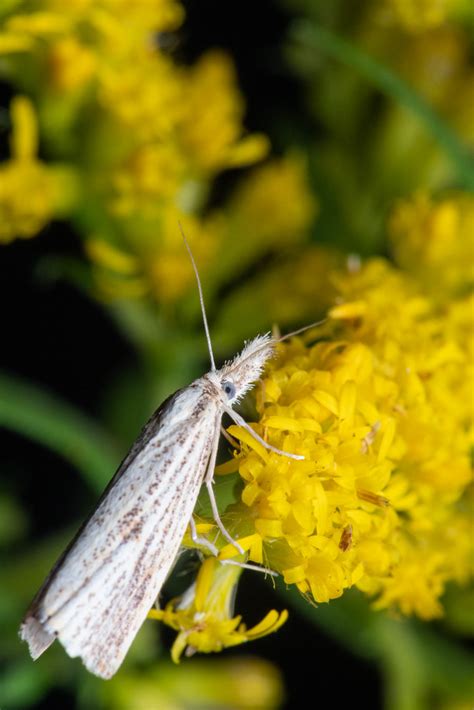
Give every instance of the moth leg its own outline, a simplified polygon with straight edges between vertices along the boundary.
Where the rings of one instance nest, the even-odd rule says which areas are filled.
[[[214,481],[213,480],[214,472],[217,456],[220,434],[219,428],[216,427],[207,471],[204,480],[208,493],[214,519],[223,536],[233,545],[240,554],[245,554],[245,552],[239,544],[232,537],[228,532],[223,524],[219,514],[217,503],[214,492],[213,485]]]
[[[220,430],[225,439],[235,448],[239,447],[238,446],[238,441],[231,436],[226,430],[222,424],[220,426]]]
[[[207,548],[214,556],[218,557],[220,550],[208,540],[197,533],[196,525],[192,516],[189,523],[190,529],[190,534],[193,541],[196,545],[200,545]],[[278,573],[267,568],[249,563],[245,563],[230,559],[225,560],[219,560],[220,563],[226,565],[232,565],[260,572],[274,576],[278,576]]]
[[[198,535],[196,525],[192,516],[191,517],[189,523],[190,528],[190,532],[191,538],[195,544],[205,547],[216,557],[219,553],[219,549],[208,540],[202,536]]]
[[[219,560],[221,564],[238,566],[239,567],[256,571],[273,576],[278,576],[280,575],[276,572],[267,568],[256,565],[250,563],[246,563],[240,562],[236,560],[226,559],[228,560]]]
[[[287,457],[297,460],[304,460],[304,456],[283,451],[269,444],[253,430],[239,414],[230,408],[224,407],[225,411],[233,420],[237,425],[241,426],[253,436],[259,443],[263,445],[266,449]]]
[[[224,537],[233,545],[240,554],[245,554],[245,552],[238,542],[234,540],[228,532],[223,524],[218,511],[217,503],[214,492],[213,488],[213,484],[212,480],[208,481],[205,481],[211,505],[213,516],[216,523]]]

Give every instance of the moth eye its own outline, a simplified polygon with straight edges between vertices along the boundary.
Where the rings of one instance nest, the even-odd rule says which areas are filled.
[[[222,382],[222,388],[226,395],[227,395],[228,399],[232,399],[235,395],[236,394],[236,390],[235,385],[231,382],[227,381],[223,381],[225,382]]]

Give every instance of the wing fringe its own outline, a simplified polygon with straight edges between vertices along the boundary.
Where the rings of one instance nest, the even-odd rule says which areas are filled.
[[[54,641],[56,637],[54,633],[51,633],[45,629],[42,623],[37,620],[34,616],[28,616],[20,627],[19,637],[28,643],[29,651],[33,660],[36,660],[43,652],[47,650]]]

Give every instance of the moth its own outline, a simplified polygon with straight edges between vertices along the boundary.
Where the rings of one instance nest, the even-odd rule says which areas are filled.
[[[240,546],[232,538],[221,521],[212,485],[223,414],[227,413],[234,422],[248,430],[266,448],[295,459],[305,457],[281,451],[269,445],[232,409],[259,378],[265,364],[273,354],[276,340],[267,334],[247,342],[241,353],[218,370],[215,365],[199,276],[189,245],[182,234],[195,272],[211,363],[209,372],[168,398],[151,417],[101,497],[96,508],[56,563],[27,611],[20,629],[20,637],[28,643],[31,656],[35,661],[57,638],[71,657],[80,657],[88,671],[104,679],[112,677],[120,666],[133,640],[158,596],[177,555],[188,524],[194,540],[206,545],[214,555],[218,552],[212,543],[197,537],[192,515],[202,483],[207,487],[214,519],[222,535],[242,553]]]

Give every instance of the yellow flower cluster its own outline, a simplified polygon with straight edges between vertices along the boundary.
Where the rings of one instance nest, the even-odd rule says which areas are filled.
[[[31,103],[26,97],[18,96],[12,101],[11,110],[12,130],[10,159],[0,165],[0,243],[7,243],[16,238],[27,238],[33,236],[47,224],[49,220],[63,208],[68,199],[72,199],[73,185],[72,174],[58,166],[48,166],[37,158],[37,127],[35,113]]]
[[[470,200],[462,195],[436,202],[426,196],[419,195],[396,206],[389,224],[401,270],[375,257],[363,265],[351,258],[345,271],[332,264],[330,275],[332,293],[337,295],[327,321],[312,332],[313,346],[300,337],[282,345],[256,390],[256,405],[260,420],[253,426],[272,446],[305,456],[301,462],[269,452],[243,428],[233,425],[227,430],[241,445],[234,459],[215,469],[219,476],[239,470],[243,484],[240,502],[231,505],[222,516],[226,526],[248,555],[249,560],[281,573],[286,582],[317,602],[328,602],[353,585],[374,598],[376,608],[389,608],[428,619],[442,615],[440,599],[448,581],[466,582],[472,553],[472,522],[469,515],[470,453],[473,441],[473,403],[462,394],[474,392],[474,307],[460,251],[467,257],[464,228]],[[287,616],[272,610],[258,626],[247,631],[233,615],[233,601],[241,570],[236,567],[219,567],[212,558],[205,561],[193,586],[179,599],[149,614],[179,631],[172,651],[175,662],[184,653],[216,651],[276,630]],[[443,266],[447,275],[444,287],[436,292],[428,273],[438,278]],[[225,544],[220,551],[220,560],[236,557],[236,547]],[[201,522],[196,526],[201,535],[216,531],[213,525]]]
[[[301,235],[314,218],[317,211],[314,195],[308,190],[305,164],[301,156],[292,153],[286,159],[276,160],[256,170],[242,185],[236,192],[233,198],[231,208],[236,213],[238,221],[242,222],[245,228],[257,231],[259,244],[263,242],[263,249],[267,248],[268,243],[287,247],[301,240]]]
[[[183,256],[178,220],[185,227],[197,261],[205,267],[218,258],[218,248],[228,232],[220,219],[201,217],[214,177],[224,169],[250,165],[265,157],[270,147],[267,138],[261,134],[246,135],[242,125],[245,108],[231,60],[221,51],[210,51],[189,67],[178,65],[166,47],[170,45],[170,33],[177,30],[185,18],[182,6],[174,0],[142,0],[130,4],[122,0],[73,0],[65,4],[55,0],[41,0],[33,6],[26,2],[15,3],[0,25],[0,51],[3,55],[2,71],[14,80],[21,74],[23,86],[36,96],[41,127],[48,149],[74,166],[80,187],[74,214],[78,216],[78,227],[87,239],[86,249],[92,261],[99,291],[106,298],[130,298],[148,295],[166,302],[181,296],[193,279],[191,266]],[[45,171],[34,173],[31,159],[22,183],[35,184],[28,194],[38,195],[37,202],[29,200],[30,219],[21,221],[16,215],[25,192],[20,179],[10,179],[0,198],[4,206],[6,239],[35,234],[53,213]]]
[[[370,259],[365,265],[332,275],[340,300],[330,311],[328,321],[315,332],[319,342],[311,346],[298,339],[280,346],[278,358],[272,362],[257,391],[258,432],[277,448],[305,455],[305,461],[297,461],[268,452],[244,430],[233,426],[228,431],[241,442],[242,449],[235,460],[244,483],[241,504],[228,515],[229,524],[252,559],[282,573],[285,580],[322,603],[336,597],[353,584],[376,598],[378,608],[396,606],[404,613],[429,618],[442,614],[439,599],[448,580],[463,582],[468,574],[472,541],[467,506],[462,496],[471,480],[469,453],[472,440],[472,404],[468,395],[473,392],[473,298],[435,300],[407,275],[380,259]],[[429,245],[418,251],[416,236],[406,242],[406,253],[416,253],[418,268],[429,269]],[[449,272],[449,258],[458,259],[458,246],[443,252],[444,266]],[[444,205],[432,205],[432,221]],[[221,552],[224,557],[236,554],[230,545]],[[427,241],[433,236],[435,253],[437,234],[424,233]]]
[[[283,252],[261,273],[241,284],[224,303],[220,305],[218,316],[213,327],[214,336],[221,344],[230,341],[230,328],[235,339],[231,343],[244,341],[249,332],[264,332],[271,323],[277,323],[281,331],[288,330],[297,322],[309,323],[324,315],[329,305],[333,303],[335,288],[328,281],[328,275],[344,261],[342,253],[317,245],[302,245],[288,253]],[[291,284],[290,288],[282,289],[282,284]]]
[[[422,281],[424,288],[438,298],[444,298],[464,293],[474,284],[474,264],[472,259],[474,246],[474,197],[469,194],[459,194],[448,197],[436,202],[427,193],[418,193],[412,199],[401,201],[392,212],[389,224],[389,234],[395,259],[401,267],[413,273]]]
[[[179,710],[198,707],[216,710],[223,708],[230,710],[278,710],[282,707],[284,695],[283,680],[276,666],[254,655],[235,657],[194,659],[192,665],[188,665],[184,675],[181,667],[162,661],[146,671],[141,666],[137,671],[125,666],[114,678],[113,683],[101,683],[99,687],[101,707],[105,710]]]
[[[215,652],[259,638],[275,631],[286,621],[288,615],[286,611],[279,613],[274,610],[270,611],[261,622],[249,630],[241,622],[241,616],[234,616],[235,590],[242,571],[241,567],[220,564],[215,558],[208,558],[201,566],[195,583],[178,599],[170,602],[164,610],[154,609],[149,612],[149,618],[162,621],[176,630],[178,634],[172,648],[171,654],[173,661],[178,662],[184,650],[188,656],[197,651],[205,653]]]
[[[467,11],[467,6],[464,0],[384,0],[380,11],[382,18],[387,21],[399,24],[405,30],[413,33],[422,32],[445,23],[450,16],[463,11],[464,6]]]

